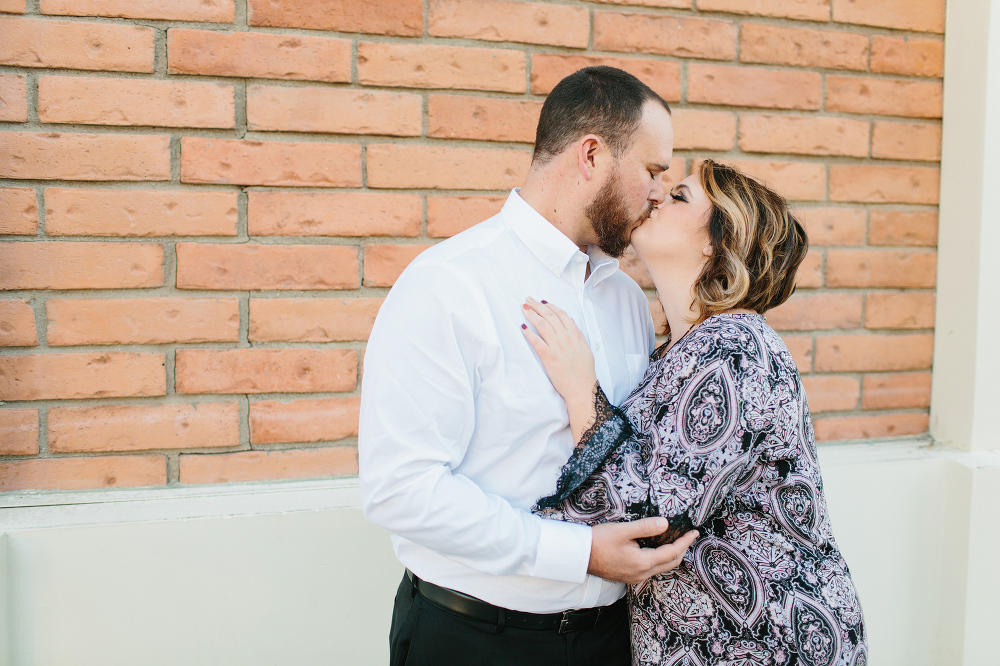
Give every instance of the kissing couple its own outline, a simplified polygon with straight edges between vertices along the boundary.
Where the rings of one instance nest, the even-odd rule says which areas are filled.
[[[672,160],[673,130],[669,105],[638,78],[612,67],[589,67],[564,78],[549,94],[540,113],[532,164],[522,187],[512,191],[499,214],[422,253],[401,275],[378,314],[365,356],[358,449],[363,512],[392,535],[393,550],[406,569],[395,598],[389,639],[391,665],[650,665],[863,666],[867,660],[866,634],[858,596],[831,530],[806,396],[792,356],[764,316],[790,296],[809,241],[782,196],[732,167],[708,159],[667,190],[663,177]],[[629,243],[651,276],[667,320],[663,330],[655,331],[647,296],[618,266]]]

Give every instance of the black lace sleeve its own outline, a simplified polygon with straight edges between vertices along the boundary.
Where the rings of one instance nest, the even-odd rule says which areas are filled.
[[[632,433],[631,425],[623,412],[610,403],[599,384],[595,384],[595,409],[596,417],[592,426],[584,432],[571,457],[562,468],[555,493],[538,500],[534,510],[549,509],[558,507],[605,462]]]

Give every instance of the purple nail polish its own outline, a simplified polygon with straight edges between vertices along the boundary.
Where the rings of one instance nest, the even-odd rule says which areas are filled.
[[[521,328],[526,330],[527,328],[526,324],[521,324]]]
[[[547,304],[549,303],[545,300],[542,300],[541,303],[543,304]]]

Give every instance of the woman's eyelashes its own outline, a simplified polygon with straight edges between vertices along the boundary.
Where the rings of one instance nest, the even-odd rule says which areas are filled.
[[[681,194],[675,192],[671,192],[670,194],[671,198],[675,201],[687,202],[687,199]]]

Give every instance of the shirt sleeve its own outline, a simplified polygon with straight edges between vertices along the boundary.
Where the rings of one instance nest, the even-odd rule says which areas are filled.
[[[591,528],[544,519],[514,507],[500,495],[489,493],[458,471],[475,429],[475,401],[482,360],[496,347],[489,312],[467,276],[448,265],[411,266],[399,279],[382,306],[369,340],[365,357],[358,446],[362,504],[365,515],[376,525],[473,569],[495,575],[519,574],[576,583],[585,581],[591,546]]]

